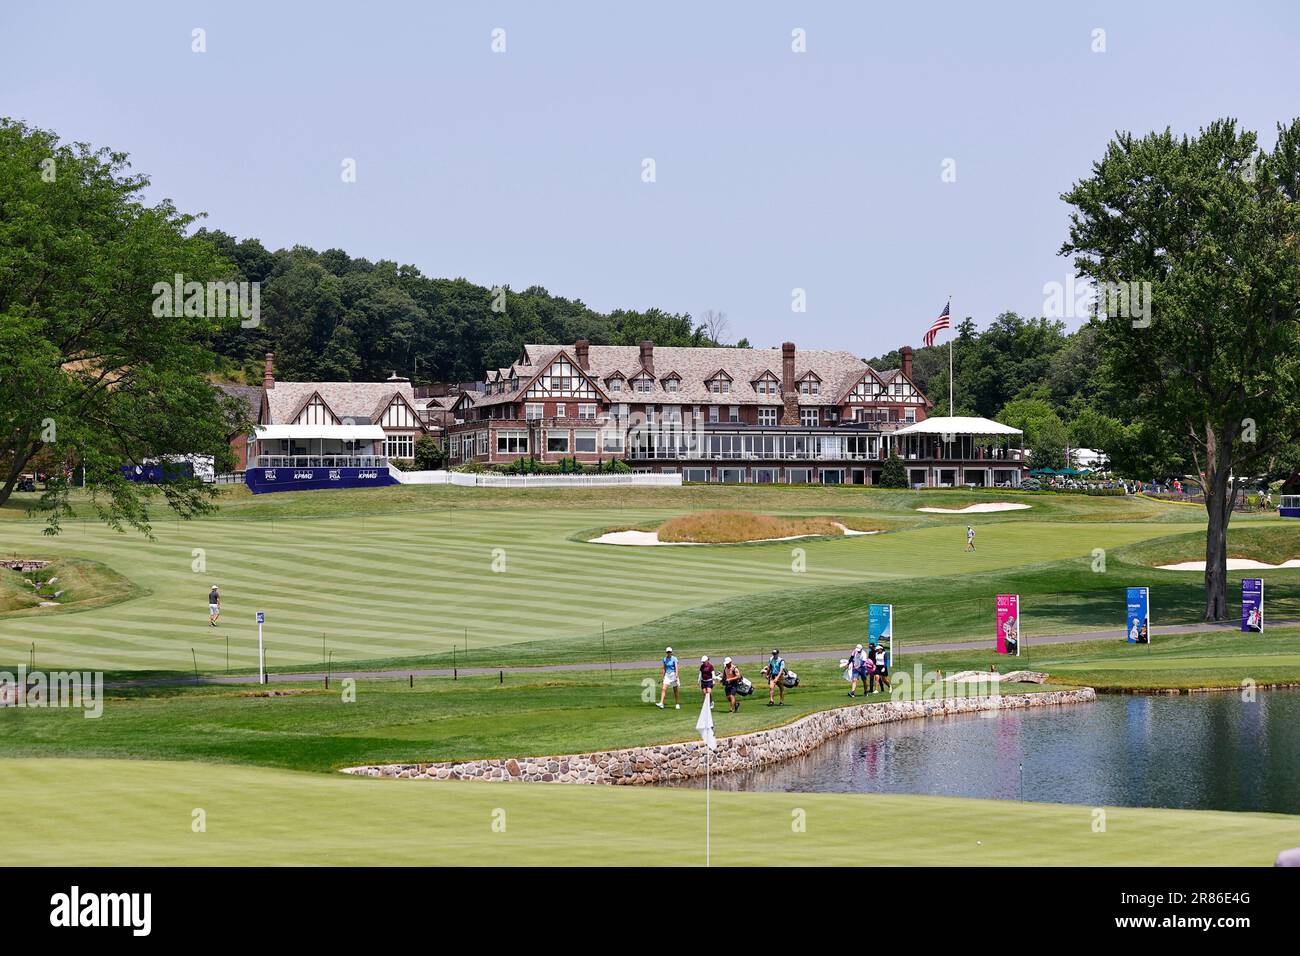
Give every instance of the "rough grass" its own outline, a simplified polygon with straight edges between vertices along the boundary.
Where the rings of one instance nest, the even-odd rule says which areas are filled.
[[[812,535],[817,536],[839,536],[843,533],[839,525],[846,522],[828,517],[782,517],[742,511],[703,511],[671,518],[659,526],[658,533],[660,541],[703,543],[737,543]],[[876,530],[864,527],[853,530]]]

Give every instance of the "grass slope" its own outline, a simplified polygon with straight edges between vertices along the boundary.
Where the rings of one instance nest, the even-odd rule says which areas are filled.
[[[0,760],[0,831],[24,834],[5,850],[9,865],[61,864],[74,859],[81,865],[504,865],[679,866],[704,865],[704,794],[696,790],[437,783],[326,777],[266,769],[125,761]],[[1105,832],[1093,832],[1093,808],[929,797],[718,792],[711,797],[714,861],[728,865],[1141,865],[1158,859],[1165,866],[1270,865],[1277,852],[1297,841],[1296,818],[1270,814],[1107,808]],[[844,836],[876,829],[888,819],[888,847],[872,849]],[[192,832],[195,809],[204,812],[207,832]],[[806,832],[791,831],[796,811],[803,811]],[[505,832],[493,831],[493,820],[504,820]]]

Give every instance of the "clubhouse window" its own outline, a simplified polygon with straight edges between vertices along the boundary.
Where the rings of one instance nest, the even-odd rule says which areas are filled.
[[[603,452],[619,453],[623,452],[624,442],[622,431],[613,430],[607,430],[602,433],[602,437]]]
[[[777,423],[777,413],[775,407],[767,406],[763,406],[758,409],[758,425],[775,426]]]
[[[479,455],[488,455],[489,437],[489,433],[486,431],[482,431],[478,433],[477,443]]]
[[[596,417],[596,406],[593,404],[579,404],[579,419],[594,421]]]
[[[754,482],[764,484],[775,483],[776,470],[769,468],[757,468],[753,470]]]
[[[388,458],[393,459],[410,459],[414,457],[414,436],[410,434],[395,434],[385,436],[385,451]]]
[[[526,420],[539,420],[543,417],[544,407],[541,403],[529,403],[525,405],[526,410],[525,414]]]
[[[708,413],[708,418],[709,422],[716,423],[719,421],[719,410],[718,406],[709,406]]]
[[[529,449],[528,444],[528,433],[524,431],[498,431],[496,434],[498,454],[527,454]]]
[[[706,468],[687,468],[684,473],[684,480],[688,482],[709,482],[711,469]]]
[[[652,382],[647,378],[641,378],[636,380],[635,381],[634,386],[636,391],[640,393],[649,393],[652,388]]]
[[[730,406],[728,412],[728,422],[739,422],[739,408],[736,406]]]
[[[804,484],[809,483],[810,479],[811,470],[804,468],[786,468],[787,482],[793,484]]]
[[[616,393],[621,392],[623,388],[623,383],[621,379],[614,379],[609,382],[609,391]]]
[[[575,443],[574,450],[578,453],[595,453],[597,449],[597,433],[594,431],[577,431],[575,434]]]
[[[557,403],[556,408],[556,418],[563,418],[567,417],[567,407],[565,403]]]
[[[815,407],[810,408],[801,408],[800,412],[801,422],[802,426],[817,426],[819,423],[819,410]]]
[[[679,382],[675,379],[669,379],[664,382],[664,387],[667,392],[677,392]]]
[[[546,449],[548,452],[561,453],[569,453],[569,433],[566,431],[556,432],[548,431],[546,438]]]

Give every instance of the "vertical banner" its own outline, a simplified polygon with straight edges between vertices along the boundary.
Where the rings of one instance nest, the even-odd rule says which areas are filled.
[[[1019,657],[1020,639],[1020,619],[1019,596],[1014,594],[1003,594],[996,597],[996,652],[1000,654],[1013,654]]]
[[[1241,600],[1242,610],[1241,630],[1245,632],[1262,633],[1264,629],[1264,587],[1262,578],[1243,578],[1242,583],[1242,596]]]
[[[882,645],[885,650],[885,656],[886,666],[892,669],[893,606],[888,604],[869,604],[869,643]]]
[[[1149,587],[1128,587],[1127,592],[1127,642],[1132,643],[1150,643],[1150,618]]]

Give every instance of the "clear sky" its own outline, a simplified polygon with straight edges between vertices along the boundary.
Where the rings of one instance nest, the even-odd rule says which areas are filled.
[[[535,284],[603,310],[618,307],[727,312],[733,335],[766,347],[790,338],[802,346],[847,348],[867,357],[918,340],[951,292],[954,314],[984,325],[1004,309],[1041,314],[1044,282],[1065,282],[1070,264],[1056,255],[1068,227],[1060,193],[1087,171],[1115,129],[1192,131],[1218,116],[1235,116],[1271,146],[1276,122],[1300,114],[1300,5],[1293,3],[927,3],[523,2],[519,3],[35,2],[0,6],[0,112],[76,139],[124,150],[153,181],[152,195],[209,215],[208,224],[276,248],[296,243],[414,264],[427,274],[523,288]],[[795,288],[806,289],[807,313],[791,311]],[[192,52],[194,28],[206,30],[206,53]],[[344,160],[356,160],[356,182],[341,181]],[[806,53],[791,50],[795,29],[806,31]],[[505,30],[505,53],[491,49],[497,28]],[[654,159],[655,182],[642,182],[646,158]]]

